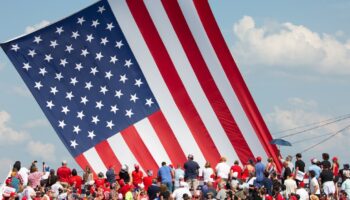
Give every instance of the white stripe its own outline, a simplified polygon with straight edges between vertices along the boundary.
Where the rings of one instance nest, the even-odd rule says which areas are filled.
[[[104,174],[106,173],[107,169],[97,152],[95,148],[93,147],[83,153],[84,156],[89,163],[92,168],[95,172],[97,175],[100,171],[101,172]]]
[[[127,40],[146,78],[148,83],[160,106],[165,117],[174,133],[174,134],[185,154],[193,154],[195,158],[199,163],[204,164],[205,160],[203,155],[193,137],[174,101],[166,85],[146,44],[135,22],[125,1],[114,1],[110,2],[112,9]]]
[[[134,125],[139,135],[149,151],[152,155],[158,166],[161,166],[161,164],[164,160],[167,163],[171,163],[171,162],[162,144],[159,139],[157,134],[153,128],[148,118],[146,118],[134,124]]]
[[[160,1],[148,0],[145,3],[148,10],[160,36],[170,56],[191,100],[193,103],[200,117],[207,129],[216,147],[221,155],[227,157],[229,163],[233,163],[238,157],[223,128],[208,100],[193,70],[185,52],[167,15]]]
[[[139,164],[137,160],[126,143],[121,134],[122,133],[118,133],[107,139],[107,140],[112,150],[122,165],[125,164],[129,167],[129,171],[133,169],[131,168],[135,165],[133,164]],[[143,166],[140,166],[140,168],[143,172]]]
[[[267,155],[262,145],[258,139],[256,134],[239,101],[227,77],[213,48],[201,22],[196,9],[192,1],[180,0],[179,3],[181,9],[199,48],[218,87],[224,99],[236,121],[244,137],[252,151],[255,156],[261,156],[266,158]]]

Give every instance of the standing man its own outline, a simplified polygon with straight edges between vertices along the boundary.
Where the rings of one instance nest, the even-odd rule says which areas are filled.
[[[158,177],[161,181],[162,184],[166,185],[169,192],[171,192],[173,191],[172,176],[172,170],[168,165],[167,167],[166,162],[162,162],[161,165],[163,165],[159,168],[158,173]]]
[[[198,182],[199,168],[200,168],[197,162],[195,162],[192,154],[189,154],[188,157],[188,161],[184,163],[185,175],[185,179],[187,183],[188,183],[191,190],[194,191],[196,190],[199,184]]]
[[[297,153],[296,155],[295,168],[295,176],[297,176],[298,172],[299,171],[303,173],[305,173],[305,164],[303,160],[302,161],[302,157],[301,153]],[[296,180],[296,181],[298,185],[300,181],[298,180]]]
[[[71,170],[68,166],[67,168],[67,161],[63,160],[65,161],[62,161],[62,166],[57,169],[57,175],[58,179],[61,183],[63,185],[68,185],[69,179],[71,175]]]
[[[257,163],[255,164],[256,180],[256,184],[257,182],[260,187],[261,185],[261,184],[264,178],[264,174],[265,168],[264,164],[261,161],[262,159],[259,155],[256,159]]]

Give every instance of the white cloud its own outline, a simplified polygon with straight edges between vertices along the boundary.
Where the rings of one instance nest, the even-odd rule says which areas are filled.
[[[273,113],[268,113],[265,117],[267,123],[272,131],[274,139],[311,128],[313,126],[303,126],[305,125],[312,124],[316,125],[315,122],[320,122],[325,121],[319,125],[326,124],[328,120],[335,117],[324,114],[318,111],[319,107],[317,102],[313,100],[306,100],[299,98],[290,98],[288,101],[288,105],[283,107],[275,105]],[[349,125],[350,119],[346,119],[337,123],[335,123],[292,136],[284,138],[285,139],[293,144],[293,146],[289,148],[288,147],[282,148],[282,153],[293,155],[310,147],[325,139],[338,131]],[[340,157],[344,161],[350,161],[347,154],[347,147],[350,141],[349,135],[350,133],[350,129],[348,129],[336,135],[320,145],[316,146],[305,153],[305,157],[308,158],[315,157],[320,158],[322,152],[328,152],[333,156],[335,155]],[[291,131],[282,133],[273,133],[277,130],[287,130],[292,129]],[[297,127],[301,127],[303,128],[293,129]]]
[[[25,128],[31,128],[44,127],[48,127],[49,125],[48,121],[45,119],[34,119],[36,120],[32,120],[27,122],[22,126]]]
[[[8,123],[9,122],[11,117],[10,114],[5,111],[0,111],[0,145],[9,144],[17,144],[22,142],[30,138],[28,134],[24,132],[20,131],[18,131],[9,126]]]
[[[44,20],[42,21],[37,24],[35,24],[31,26],[27,26],[25,29],[25,34],[28,34],[35,31],[36,30],[37,30],[50,24],[50,22],[46,20]]]
[[[27,150],[32,156],[41,158],[45,161],[54,161],[55,159],[55,147],[53,144],[49,143],[42,143],[39,141],[30,141],[27,145]]]
[[[340,41],[336,38],[342,31],[337,32],[334,36],[325,33],[321,34],[314,32],[305,26],[293,24],[289,22],[278,24],[275,23],[265,24],[260,27],[257,27],[253,18],[249,16],[244,16],[239,22],[235,24],[233,29],[236,39],[235,43],[232,49],[233,54],[239,61],[249,65],[261,65],[275,67],[283,67],[295,69],[311,70],[320,73],[325,74],[329,73],[334,74],[350,74],[350,39],[345,43]]]

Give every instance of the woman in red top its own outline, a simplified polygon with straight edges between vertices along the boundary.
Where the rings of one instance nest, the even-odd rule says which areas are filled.
[[[98,172],[98,177],[99,178],[95,179],[95,182],[96,188],[103,187],[105,183],[106,179],[105,179],[103,174],[101,171],[99,174]]]
[[[333,162],[332,167],[332,171],[334,175],[334,176],[338,176],[339,172],[339,167],[338,158],[337,157],[333,157],[332,160]]]
[[[246,165],[244,167],[242,174],[242,180],[245,181],[249,176],[249,174],[255,172],[255,168],[253,160],[250,159]]]
[[[232,178],[233,173],[235,172],[239,173],[238,174],[237,178],[240,179],[241,179],[242,171],[242,169],[240,165],[239,166],[239,162],[240,161],[236,160],[235,159],[234,164],[231,168],[231,172],[230,174]]]
[[[77,173],[76,169],[73,169],[71,173],[71,175],[69,179],[69,184],[78,191],[76,192],[80,194],[81,194],[82,188],[82,182],[83,182],[81,177],[77,175]]]

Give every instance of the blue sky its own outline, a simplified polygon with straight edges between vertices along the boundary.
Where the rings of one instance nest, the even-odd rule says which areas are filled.
[[[269,128],[272,133],[350,113],[349,99],[350,76],[350,26],[348,26],[350,2],[345,0],[325,1],[232,1],[211,1],[212,9],[227,42],[246,82]],[[0,181],[4,177],[12,163],[16,160],[21,160],[24,165],[29,165],[32,160],[45,161],[52,166],[58,166],[61,160],[66,159],[72,167],[77,167],[65,148],[58,138],[37,104],[18,74],[3,52],[0,51],[0,146],[2,150],[0,158]],[[0,2],[0,42],[4,42],[39,27],[63,18],[95,2],[90,0],[84,1],[28,1],[6,0]],[[329,152],[340,157],[341,162],[349,162],[347,147],[349,140],[350,131],[345,131],[325,143],[305,153],[305,160],[314,157],[320,158],[321,152]],[[336,131],[350,124],[350,120],[345,120],[339,123],[292,137],[286,138],[292,142]],[[293,155],[324,138],[320,138],[295,144],[292,148],[281,148],[283,155],[289,154]],[[275,137],[282,136],[275,133]]]

